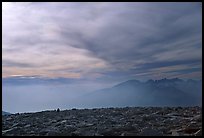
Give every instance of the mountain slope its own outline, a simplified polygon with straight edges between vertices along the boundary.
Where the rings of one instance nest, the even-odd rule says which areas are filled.
[[[201,96],[202,98],[201,82],[197,81],[184,81],[180,79],[174,78],[176,79],[169,79],[155,80],[157,81],[150,80],[146,82],[141,82],[137,80],[130,80],[119,84],[111,88],[104,89],[102,90],[96,91],[84,97],[84,101],[80,101],[85,105],[88,105],[88,107],[94,106],[101,107],[107,107],[111,106],[115,107],[134,106],[186,106],[201,105],[202,101]]]

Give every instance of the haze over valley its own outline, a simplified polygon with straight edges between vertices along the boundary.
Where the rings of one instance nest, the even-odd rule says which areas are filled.
[[[77,108],[81,109],[85,108],[118,107],[125,107],[132,106],[130,107],[147,106],[157,106],[161,107],[166,106],[201,106],[202,102],[202,84],[201,80],[196,81],[194,80],[183,80],[176,78],[172,79],[150,80],[143,82],[136,80],[129,80],[116,85],[110,84],[100,83],[89,83],[77,80],[74,81],[69,79],[61,78],[55,79],[39,78],[35,78],[15,77],[13,78],[3,79],[3,97],[9,101],[9,103],[3,99],[3,107],[9,111],[13,113],[24,112],[35,112],[45,110],[51,110],[59,108],[62,109],[68,109]]]

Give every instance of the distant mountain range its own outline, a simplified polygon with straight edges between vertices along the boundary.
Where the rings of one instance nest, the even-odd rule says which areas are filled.
[[[101,107],[113,106],[113,107],[136,106],[194,106],[201,105],[202,103],[202,83],[201,81],[189,80],[186,81],[176,78],[173,79],[150,80],[149,80],[145,82],[141,82],[137,80],[129,80],[125,82],[119,84],[111,88],[109,88],[93,92],[88,95],[84,96],[84,100],[83,102],[81,101],[84,105],[88,105],[90,107],[94,105],[94,106]]]
[[[202,104],[202,80],[196,81],[198,80],[183,80],[178,78],[168,79],[165,79],[158,80],[149,80],[145,82],[142,82],[138,80],[130,80],[121,83],[112,87],[92,92],[88,94],[82,96],[77,99],[78,103],[76,105],[80,107],[86,107],[90,108],[95,107],[113,107],[136,106],[196,106]],[[64,78],[59,78],[53,79],[47,78],[43,78],[32,76],[34,77],[21,77],[3,78],[3,84],[19,85],[40,84],[59,84],[63,83],[64,84],[68,84],[77,83],[77,80]]]

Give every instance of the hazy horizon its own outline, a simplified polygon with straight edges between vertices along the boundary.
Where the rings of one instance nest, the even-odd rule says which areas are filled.
[[[94,94],[105,89],[110,89],[118,86],[133,80],[129,80],[121,82],[115,84],[115,83],[110,84],[109,82],[103,82],[78,81],[69,83],[65,82],[56,81],[52,82],[53,79],[48,79],[44,82],[31,82],[34,79],[15,77],[19,79],[8,82],[3,81],[3,85],[2,89],[3,93],[3,97],[2,101],[3,105],[3,111],[7,111],[11,113],[38,112],[48,110],[56,110],[58,107],[62,110],[68,110],[74,108],[80,109],[87,108],[97,108],[102,107],[106,108],[111,107],[126,107],[126,105],[122,106],[118,105],[110,104],[105,106],[103,105],[98,105],[94,102],[90,105],[83,99],[89,99],[89,101],[96,101],[97,96],[94,96]],[[187,82],[190,80],[180,80],[179,78],[169,79],[164,78],[160,80],[152,80],[156,83],[160,82],[165,84],[165,80],[169,81],[178,80],[183,82]],[[122,97],[123,96],[128,95],[129,88],[126,88],[127,92],[123,93]],[[148,83],[149,80],[145,81],[139,81],[142,84]],[[142,90],[136,90],[135,93],[143,93]],[[142,105],[136,104],[131,106],[139,107]],[[160,107],[168,105],[163,105],[159,104]],[[194,91],[198,87],[193,87]],[[21,79],[22,79],[26,80],[23,83]],[[37,80],[41,80],[41,78],[36,78]],[[203,80],[199,80],[195,83],[197,83]],[[202,82],[200,82],[199,88],[200,87]],[[117,92],[117,95],[122,95]],[[190,105],[193,106],[200,106],[198,105]],[[151,106],[156,106],[154,105],[148,105]],[[199,91],[195,91],[196,93]],[[121,101],[121,103],[125,101]],[[192,87],[189,88],[192,89]],[[184,106],[186,105],[181,105]]]

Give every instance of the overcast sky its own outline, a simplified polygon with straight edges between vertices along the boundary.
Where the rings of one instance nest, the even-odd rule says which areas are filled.
[[[34,3],[3,3],[2,18],[2,44],[2,61],[3,77],[7,77],[19,75],[26,76],[31,76],[35,75],[45,77],[61,77],[85,79],[96,80],[120,80],[137,79],[141,80],[179,77],[185,79],[191,78],[194,79],[202,79],[202,8],[201,3],[166,3],[151,3],[147,2],[123,3],[99,3],[101,2],[93,3],[54,3],[36,2]]]

